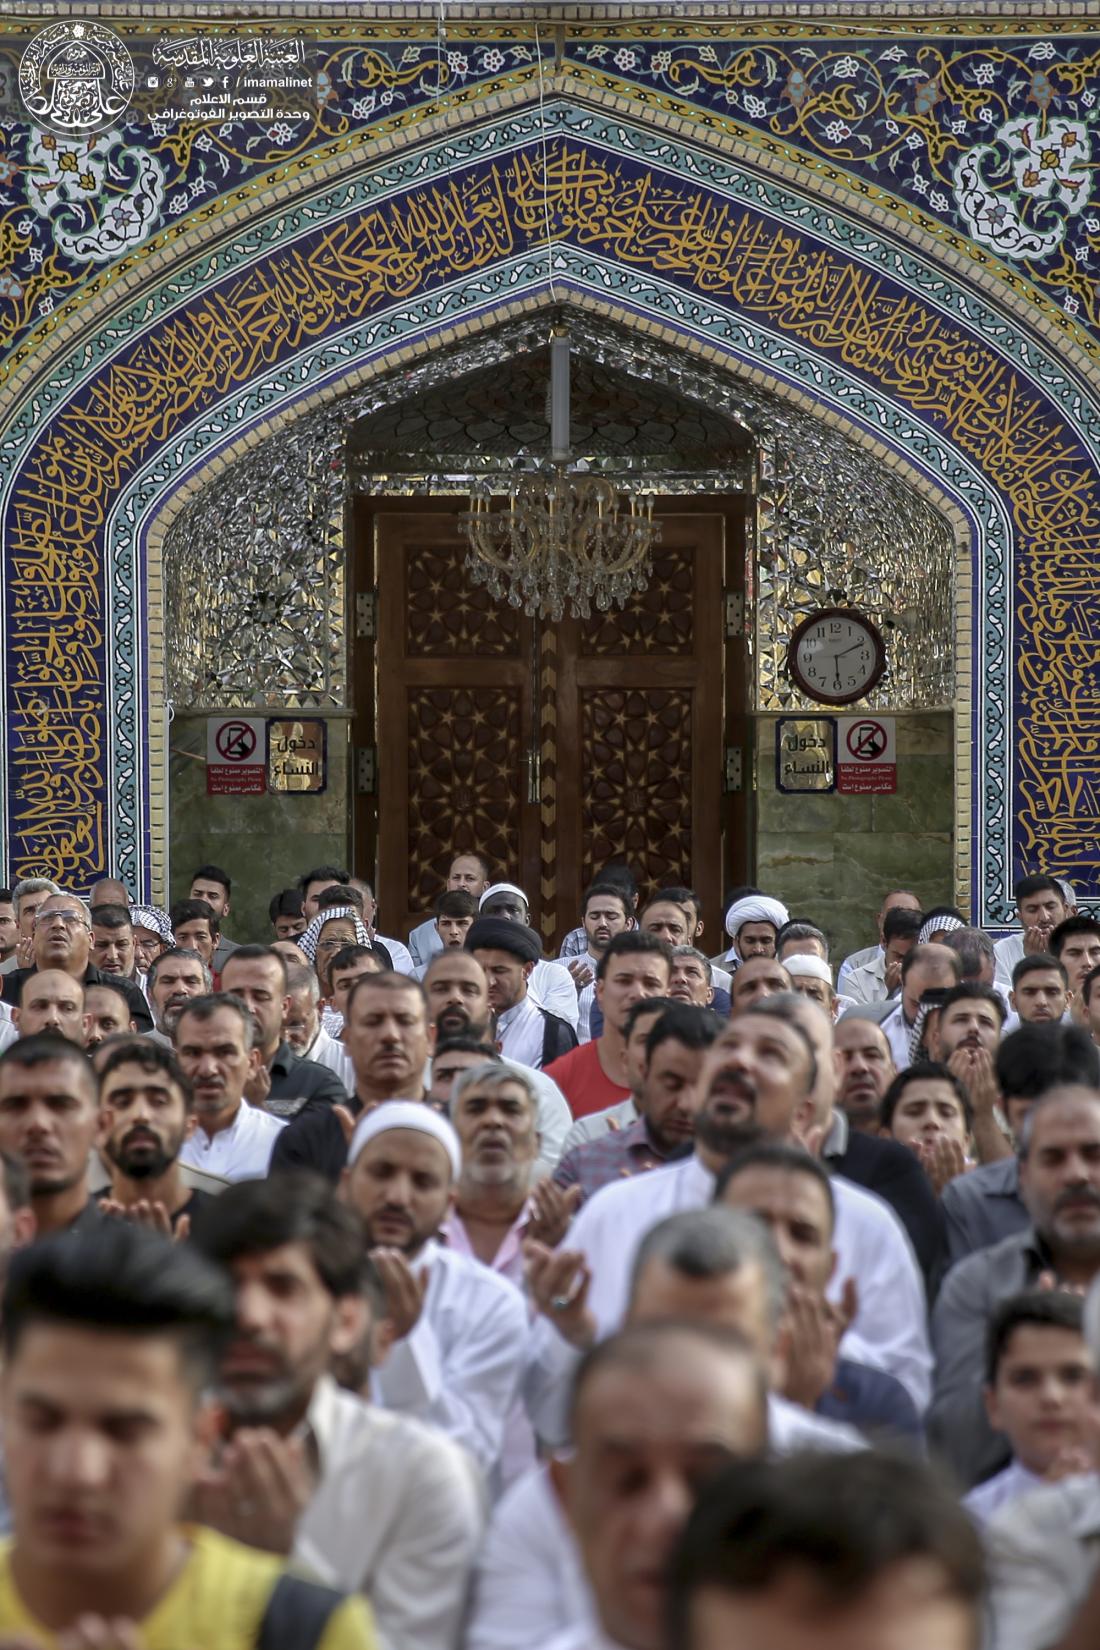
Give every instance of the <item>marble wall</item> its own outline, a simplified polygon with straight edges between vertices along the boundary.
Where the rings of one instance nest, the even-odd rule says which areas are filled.
[[[893,796],[785,795],[775,785],[775,717],[758,719],[756,747],[757,879],[759,886],[785,901],[793,916],[829,912],[829,935],[835,959],[874,941],[874,917],[884,892],[893,887],[908,887],[927,905],[954,903],[953,838],[954,800],[954,717],[950,711],[897,716],[898,788]]]
[[[349,777],[348,723],[341,719],[328,719],[328,789],[316,795],[206,796],[206,718],[177,716],[171,725],[169,764],[171,795],[171,899],[187,897],[192,871],[203,862],[222,865],[233,877],[231,936],[263,937],[268,931],[268,903],[273,893],[292,884],[305,868],[328,863],[348,863],[347,804]]]

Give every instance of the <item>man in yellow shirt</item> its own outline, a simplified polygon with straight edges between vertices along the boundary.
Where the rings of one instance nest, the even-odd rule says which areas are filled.
[[[203,1397],[234,1327],[234,1292],[227,1276],[191,1250],[129,1225],[105,1222],[95,1231],[54,1236],[14,1257],[3,1305],[0,1405],[5,1475],[15,1535],[0,1550],[0,1642],[48,1648],[70,1643],[100,1650],[377,1650],[364,1603],[286,1574],[281,1561],[180,1521],[180,1510],[215,1446],[219,1416]]]

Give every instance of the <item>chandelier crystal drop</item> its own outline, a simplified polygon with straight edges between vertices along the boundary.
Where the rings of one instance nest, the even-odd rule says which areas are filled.
[[[529,614],[560,622],[568,602],[575,617],[588,617],[593,606],[605,612],[614,604],[621,606],[648,584],[651,550],[660,537],[660,524],[653,521],[653,498],[618,489],[607,476],[570,467],[569,406],[569,336],[559,332],[551,337],[550,462],[506,476],[482,479],[472,490],[469,509],[459,519],[472,548],[465,564],[474,582]],[[493,502],[506,496],[508,504],[496,509]]]

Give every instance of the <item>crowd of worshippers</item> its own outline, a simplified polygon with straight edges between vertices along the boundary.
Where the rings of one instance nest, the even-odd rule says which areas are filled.
[[[231,875],[205,864],[170,911],[135,903],[120,881],[98,882],[87,900],[35,876],[0,894],[0,1486],[0,1650],[981,1650],[1097,1650],[1100,1616],[1100,922],[1076,911],[1071,888],[1039,873],[1016,884],[1017,929],[996,943],[957,911],[890,890],[867,916],[867,948],[833,964],[826,908],[797,916],[760,889],[734,890],[714,955],[692,890],[662,886],[644,898],[621,863],[599,872],[557,957],[546,957],[525,892],[469,851],[455,856],[433,914],[402,940],[381,932],[374,889],[338,865],[315,866],[270,899],[270,929],[250,935],[234,923]]]

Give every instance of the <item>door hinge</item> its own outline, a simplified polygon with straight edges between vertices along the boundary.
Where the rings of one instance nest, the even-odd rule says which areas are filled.
[[[725,752],[724,767],[724,789],[726,794],[738,793],[742,790],[743,782],[743,755],[741,749],[737,747],[727,747]]]
[[[358,795],[373,795],[376,788],[376,747],[358,747],[356,751],[356,781]]]
[[[726,639],[740,638],[744,633],[744,595],[740,592],[728,592],[725,597],[725,635]]]
[[[376,611],[377,599],[374,592],[357,593],[355,600],[355,633],[357,639],[374,639],[376,635]]]

